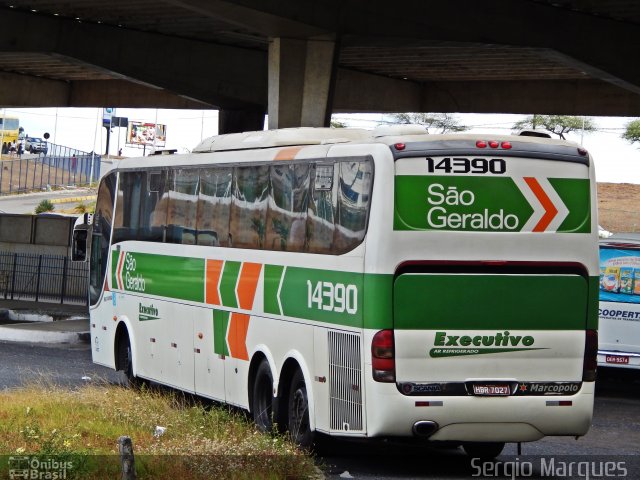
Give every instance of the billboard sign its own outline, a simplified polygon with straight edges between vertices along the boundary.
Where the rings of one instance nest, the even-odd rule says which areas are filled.
[[[114,114],[115,110],[114,108],[103,108],[103,126],[108,127],[110,127],[111,123],[111,120]]]
[[[129,121],[127,131],[127,139],[126,143],[132,145],[146,145],[160,147],[164,147],[166,143],[166,125],[146,122]]]

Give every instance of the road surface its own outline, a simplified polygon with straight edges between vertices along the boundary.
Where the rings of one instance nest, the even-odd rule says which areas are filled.
[[[556,465],[580,462],[593,469],[603,462],[624,462],[627,474],[616,478],[640,479],[640,374],[615,378],[607,372],[601,372],[596,395],[593,426],[586,436],[577,440],[563,437],[552,437],[523,445],[522,456],[516,457],[516,445],[508,444],[499,460],[505,464],[527,466],[522,462],[529,462],[535,467],[540,465],[541,459],[555,459]],[[317,460],[329,479],[349,478],[366,479],[472,478],[477,469],[470,466],[469,461],[460,448],[436,449],[423,445],[395,444],[391,442],[340,442],[331,443]],[[0,389],[16,387],[43,377],[56,383],[72,387],[82,385],[84,376],[119,383],[122,377],[111,370],[92,364],[89,346],[85,344],[61,347],[0,343]],[[587,478],[583,474],[561,475],[556,470],[556,478]],[[497,478],[511,478],[511,475],[502,475]],[[604,478],[591,474],[588,478]],[[494,475],[483,475],[479,478],[490,477]],[[525,475],[516,478],[529,478]]]

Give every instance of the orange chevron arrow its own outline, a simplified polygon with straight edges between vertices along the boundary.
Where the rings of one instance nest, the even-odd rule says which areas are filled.
[[[261,264],[255,263],[243,262],[241,269],[240,276],[237,287],[237,293],[239,308],[246,310],[252,310],[255,295],[262,266]]]
[[[236,289],[239,307],[244,310],[252,310],[259,278],[262,268],[262,264],[245,262],[242,265]],[[231,315],[227,338],[230,356],[237,359],[249,360],[246,342],[250,320],[250,315],[241,313],[232,313]]]
[[[544,232],[549,225],[558,213],[558,210],[540,185],[536,178],[532,177],[524,177],[524,180],[545,210],[545,213],[532,230],[534,232]]]
[[[228,330],[227,340],[229,349],[230,357],[245,360],[249,360],[248,353],[246,346],[246,340],[250,319],[250,315],[239,313],[232,313]]]
[[[218,291],[218,287],[223,267],[223,261],[219,260],[212,260],[208,259],[206,263],[206,304],[222,305]]]

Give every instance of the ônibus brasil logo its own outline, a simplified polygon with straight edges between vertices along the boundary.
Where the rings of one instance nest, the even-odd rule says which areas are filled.
[[[438,330],[435,335],[434,347],[445,347],[443,348],[432,348],[429,353],[432,358],[471,355],[502,353],[518,351],[539,350],[546,348],[531,347],[535,342],[534,336],[511,335],[509,331],[498,332],[493,335],[452,335]]]
[[[136,258],[130,252],[121,252],[119,258],[116,273],[116,280],[118,289],[137,292],[145,292],[146,284],[144,277],[138,272],[136,272],[137,264]]]

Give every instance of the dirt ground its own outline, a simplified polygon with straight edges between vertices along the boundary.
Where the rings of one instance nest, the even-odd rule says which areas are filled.
[[[636,232],[640,231],[640,185],[623,183],[598,183],[598,198],[599,224],[606,229],[615,233],[622,232]]]

